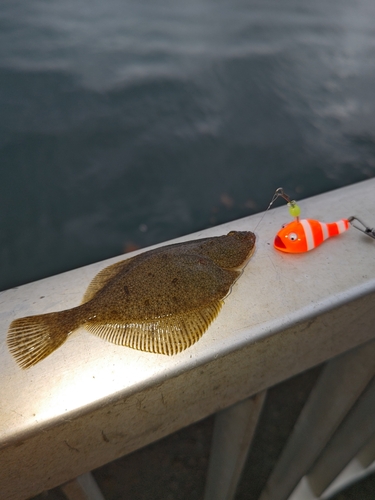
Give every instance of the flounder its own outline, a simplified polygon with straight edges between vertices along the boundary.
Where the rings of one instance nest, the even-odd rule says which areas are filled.
[[[255,248],[255,235],[251,232],[231,231],[226,235],[173,244],[148,251],[105,268],[94,277],[83,298],[82,304],[72,309],[17,319],[10,324],[7,341],[9,349],[22,368],[29,368],[46,357],[63,344],[70,334],[80,327],[84,327],[90,332],[112,343],[148,352],[171,355],[181,352],[198,341],[218,314],[232,286],[240,276]]]

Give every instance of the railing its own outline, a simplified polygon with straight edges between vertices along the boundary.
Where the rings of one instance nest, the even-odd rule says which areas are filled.
[[[102,498],[88,472],[213,413],[217,413],[205,499],[232,499],[248,451],[267,388],[309,368],[329,360],[301,415],[300,419],[262,495],[261,500],[319,498],[351,459],[345,475],[367,473],[374,459],[374,377],[375,301],[375,241],[354,229],[328,241],[314,251],[298,255],[287,255],[275,251],[272,244],[276,232],[289,217],[285,206],[269,212],[257,229],[257,249],[217,318],[199,342],[180,354],[170,357],[136,351],[107,343],[82,330],[73,335],[60,349],[30,370],[20,370],[7,350],[6,335],[10,322],[18,317],[69,308],[79,304],[87,286],[95,274],[106,265],[122,260],[123,256],[0,293],[0,485],[0,499],[24,499],[66,482],[65,493],[73,500],[78,492],[89,492],[87,498]],[[303,216],[329,222],[353,215],[371,223],[375,220],[375,179],[299,202]],[[260,218],[260,214],[179,239],[183,240],[223,234],[231,230],[253,230]],[[363,433],[352,432],[363,421]],[[340,462],[335,454],[339,448]]]

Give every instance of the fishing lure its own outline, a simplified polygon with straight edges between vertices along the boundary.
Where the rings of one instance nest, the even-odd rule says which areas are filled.
[[[365,234],[375,239],[375,230],[368,227],[359,219],[354,216],[331,223],[326,223],[310,219],[300,219],[300,209],[296,202],[292,200],[284,192],[282,188],[278,188],[275,192],[274,196],[271,201],[270,206],[280,196],[286,200],[288,204],[290,213],[295,219],[289,223],[283,225],[281,230],[277,234],[274,241],[274,246],[277,250],[288,253],[303,253],[312,250],[329,238],[343,233],[348,230],[351,225]],[[362,226],[356,225],[353,221],[358,221]]]
[[[346,219],[342,219],[336,222],[330,223],[324,223],[316,220],[308,219],[303,219],[299,220],[295,220],[285,225],[277,234],[274,241],[274,247],[278,250],[289,253],[301,253],[309,251],[315,248],[329,238],[341,234],[349,229],[349,221]]]

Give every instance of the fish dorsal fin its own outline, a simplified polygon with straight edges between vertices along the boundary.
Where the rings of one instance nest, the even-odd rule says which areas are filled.
[[[108,282],[122,271],[133,261],[135,257],[134,257],[116,263],[105,268],[98,273],[93,279],[89,285],[83,297],[81,304],[85,303],[93,299],[94,297],[106,284]]]
[[[130,322],[122,324],[114,323],[99,323],[91,322],[84,325],[87,330],[103,339],[118,345],[126,346],[135,349],[154,353],[170,355],[179,353],[198,341],[218,314],[223,304],[221,299],[199,309],[171,316],[154,319],[149,321],[135,322]]]

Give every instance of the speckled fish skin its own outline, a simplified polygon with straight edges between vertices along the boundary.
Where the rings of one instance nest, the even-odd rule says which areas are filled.
[[[182,351],[197,341],[220,311],[223,301],[242,272],[255,248],[255,235],[250,232],[231,231],[227,235],[181,243],[158,248],[117,263],[102,270],[91,282],[80,306],[64,311],[17,319],[11,323],[8,334],[8,346],[21,368],[27,368],[39,362],[60,346],[73,331],[82,326],[94,334],[110,342],[149,352],[172,355]]]

